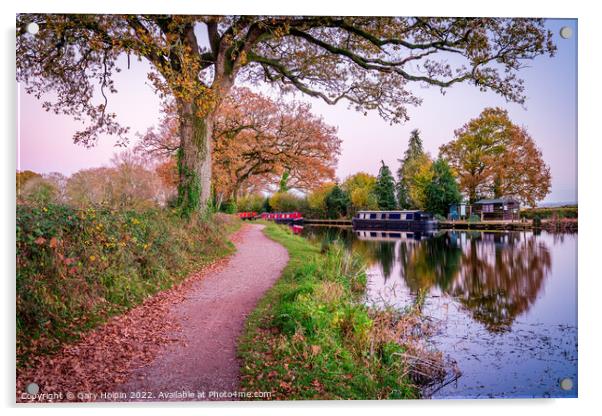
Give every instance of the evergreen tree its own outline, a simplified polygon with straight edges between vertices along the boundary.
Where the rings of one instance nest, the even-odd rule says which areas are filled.
[[[430,182],[426,185],[425,192],[426,198],[425,209],[434,214],[438,214],[444,216],[448,213],[450,205],[459,203],[462,199],[458,184],[451,168],[445,159],[439,158],[431,167],[433,176]]]
[[[388,166],[384,164],[384,161],[380,161],[382,165],[380,169],[375,187],[375,193],[378,203],[379,208],[382,210],[394,210],[397,206],[395,195],[395,181]]]
[[[272,212],[272,208],[270,204],[270,200],[269,197],[266,197],[263,204],[262,211],[263,212]]]
[[[397,176],[398,180],[396,189],[398,202],[401,209],[416,208],[415,203],[410,196],[410,191],[418,160],[423,159],[425,155],[423,148],[422,140],[418,129],[414,129],[411,133],[410,138],[408,143],[408,147],[404,153],[403,159],[397,159],[401,164],[397,172]]]
[[[337,183],[327,196],[325,201],[326,205],[327,213],[328,217],[334,219],[342,217],[347,215],[348,206],[350,202],[348,194],[344,191],[341,188]]]
[[[279,182],[279,188],[278,192],[286,193],[289,189],[288,184],[289,178],[290,180],[290,175],[289,171],[284,171]]]

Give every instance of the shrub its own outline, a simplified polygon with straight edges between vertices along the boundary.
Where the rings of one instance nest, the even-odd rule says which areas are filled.
[[[238,212],[261,212],[264,206],[264,202],[265,198],[260,194],[252,194],[238,198],[237,202]]]
[[[304,198],[300,197],[288,192],[278,192],[271,196],[269,200],[269,204],[272,210],[276,212],[286,212],[297,211],[304,212],[307,205]]]
[[[220,207],[220,211],[225,213],[232,214],[238,212],[237,202],[235,201],[227,201],[223,203],[222,203]]]
[[[59,191],[55,184],[40,177],[33,177],[26,182],[19,190],[19,197],[25,202],[40,206],[51,204],[57,202]]]
[[[537,216],[541,219],[548,219],[553,217],[560,218],[578,218],[578,206],[566,206],[568,207],[546,208],[529,208],[522,210],[520,214],[522,218],[529,219],[533,219]]]
[[[62,205],[50,205],[43,207],[17,205],[16,227],[16,294],[17,358],[20,366],[28,353],[40,353],[53,351],[65,341],[76,339],[81,332],[141,302],[145,297],[169,287],[185,278],[189,272],[230,251],[231,247],[225,237],[225,231],[233,227],[223,217],[215,216],[207,221],[196,219],[186,223],[171,211],[158,209],[141,212],[94,209],[78,210]]]
[[[317,218],[325,218],[327,209],[326,202],[326,198],[331,192],[335,185],[334,183],[325,183],[314,189],[310,192],[307,196],[308,213],[310,217]]]

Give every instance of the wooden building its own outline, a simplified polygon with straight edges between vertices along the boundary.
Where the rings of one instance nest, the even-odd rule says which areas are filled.
[[[518,200],[508,197],[502,197],[504,198],[488,199],[482,199],[476,202],[472,206],[472,214],[477,215],[481,218],[481,221],[496,220],[503,220],[508,221],[519,220],[520,204]]]

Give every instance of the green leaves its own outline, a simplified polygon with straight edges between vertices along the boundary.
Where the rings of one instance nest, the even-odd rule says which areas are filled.
[[[225,240],[223,227],[213,224],[216,219],[205,222],[199,220],[185,221],[167,210],[150,210],[142,212],[95,209],[78,210],[62,205],[49,205],[45,207],[35,207],[18,204],[16,225],[17,299],[16,313],[17,323],[18,358],[20,363],[30,352],[36,354],[54,350],[67,340],[77,338],[85,329],[105,320],[108,316],[137,304],[147,296],[181,281],[192,269],[232,250]],[[45,351],[36,351],[39,339],[45,346]]]
[[[446,216],[449,210],[450,205],[455,204],[460,202],[462,198],[456,179],[451,168],[445,159],[439,159],[433,163],[431,168],[433,176],[431,180],[425,187],[425,209],[431,213]]]
[[[239,345],[239,353],[242,359],[242,387],[248,390],[272,391],[277,399],[349,399],[416,398],[417,390],[409,381],[403,358],[399,354],[403,347],[394,343],[394,336],[383,328],[391,323],[381,312],[372,311],[360,301],[365,285],[364,261],[356,254],[352,254],[339,245],[333,243],[325,254],[320,255],[317,247],[306,240],[291,234],[274,224],[269,224],[266,229],[268,236],[284,245],[289,250],[290,260],[280,279],[261,301],[258,307],[249,318]],[[379,322],[379,332],[375,334],[375,315]]]
[[[388,166],[384,164],[384,161],[381,161],[381,168],[380,168],[375,187],[375,193],[378,204],[380,210],[394,210],[397,206],[395,195],[395,181]]]

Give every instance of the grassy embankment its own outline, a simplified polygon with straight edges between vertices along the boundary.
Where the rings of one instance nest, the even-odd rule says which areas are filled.
[[[348,399],[416,398],[420,392],[410,381],[410,371],[402,353],[413,347],[404,344],[416,321],[390,311],[373,311],[361,303],[361,296],[367,283],[362,259],[345,252],[340,246],[333,245],[323,254],[319,247],[275,224],[268,224],[265,231],[269,237],[285,246],[289,252],[290,260],[280,279],[261,301],[246,323],[245,331],[239,343],[239,353],[243,360],[242,371],[242,388],[247,391],[272,391],[274,399]]]
[[[578,218],[578,206],[567,206],[565,207],[541,208],[526,208],[521,210],[520,214],[521,218],[529,219],[533,219],[538,216],[541,219],[563,219],[565,218],[570,219],[574,219]]]
[[[185,279],[188,274],[234,251],[233,245],[227,240],[227,235],[241,224],[237,219],[217,215],[205,220],[185,221],[169,210],[156,209],[143,212],[119,212],[107,210],[78,210],[62,205],[52,205],[45,207],[17,205],[16,260],[16,312],[17,366],[25,365],[28,354],[46,354],[55,351],[64,343],[74,341],[84,332],[106,321],[109,317],[123,312],[139,304],[150,295],[169,288]]]

